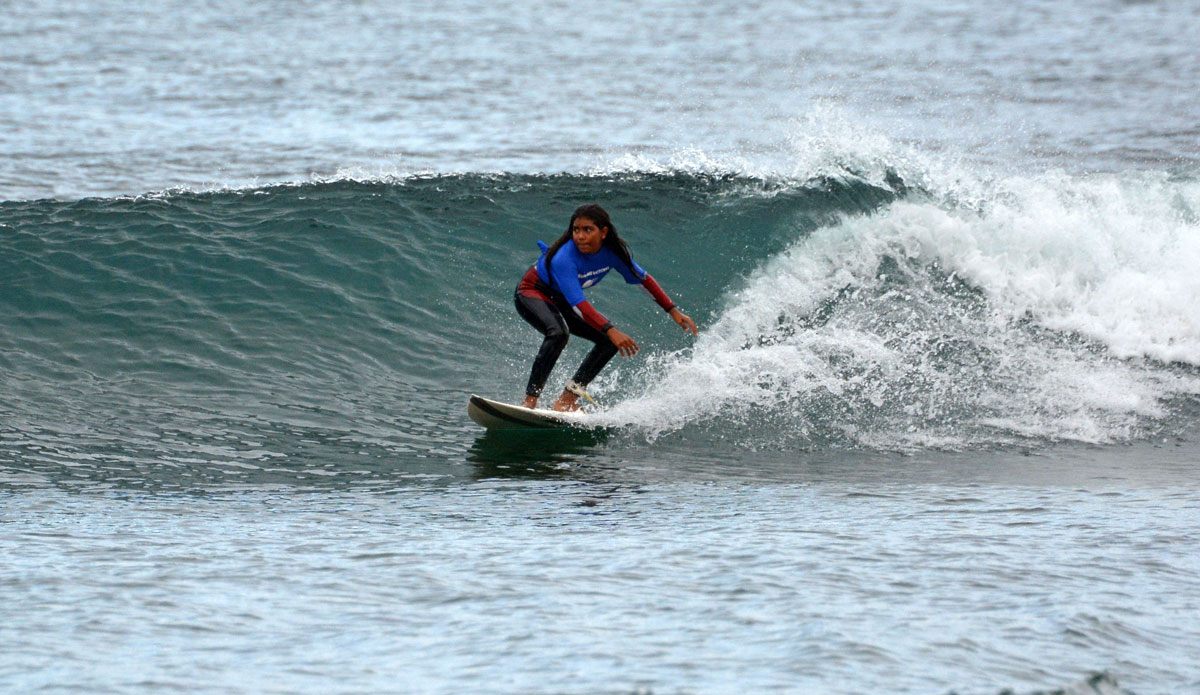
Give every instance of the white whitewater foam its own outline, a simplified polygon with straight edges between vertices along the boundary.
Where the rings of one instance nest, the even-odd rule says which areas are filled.
[[[882,133],[864,126],[862,117],[832,103],[815,101],[807,111],[789,120],[762,139],[773,144],[749,149],[711,149],[699,145],[681,146],[667,153],[625,152],[611,154],[586,171],[588,175],[603,176],[643,173],[658,174],[682,173],[700,176],[737,176],[802,185],[815,179],[852,177],[880,187],[887,187],[889,174],[898,174],[910,185],[925,185],[925,172],[933,170],[952,171],[957,168],[944,161],[933,167],[927,156],[895,142]]]
[[[1112,442],[1142,436],[1153,422],[1168,416],[1172,398],[1200,394],[1200,380],[1193,369],[1168,363],[1200,366],[1200,184],[1149,174],[1077,178],[1052,174],[1034,177],[1015,177],[934,199],[898,201],[877,215],[850,218],[809,235],[766,263],[727,299],[725,308],[688,353],[657,357],[643,375],[647,382],[643,395],[619,405],[607,417],[644,426],[652,436],[716,416],[747,428],[749,440],[771,431],[785,442],[820,437],[871,448],[955,447],[1036,439]]]
[[[1104,344],[1116,357],[1141,357],[1200,366],[1200,198],[1200,183],[1171,181],[1164,173],[1080,178],[1057,175],[1000,181],[991,201],[976,212],[946,211],[926,205],[899,203],[886,214],[896,234],[891,241],[943,265],[986,292],[993,308],[1011,318],[1029,315],[1046,328],[1077,333]]]

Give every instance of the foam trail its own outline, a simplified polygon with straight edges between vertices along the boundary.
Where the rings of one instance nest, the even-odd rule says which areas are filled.
[[[729,293],[724,310],[690,353],[660,356],[646,372],[644,393],[614,410],[610,418],[645,425],[651,436],[719,416],[743,425],[746,440],[895,448],[1005,444],[1034,440],[1119,441],[1145,435],[1168,413],[1174,398],[1200,394],[1194,366],[1200,365],[1200,283],[1199,185],[1156,176],[1073,178],[1058,175],[1000,181],[987,198],[964,205],[922,198],[898,201],[878,215],[845,219],[802,239],[761,266],[740,289]]]

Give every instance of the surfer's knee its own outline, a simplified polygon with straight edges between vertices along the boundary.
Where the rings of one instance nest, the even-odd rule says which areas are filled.
[[[544,334],[544,342],[548,344],[557,350],[561,350],[567,345],[569,338],[569,331],[563,327],[555,325],[548,328]]]

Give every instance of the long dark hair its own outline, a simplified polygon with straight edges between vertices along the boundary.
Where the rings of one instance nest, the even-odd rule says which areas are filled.
[[[628,246],[624,240],[618,235],[617,230],[608,213],[598,204],[586,204],[578,207],[573,213],[567,226],[566,232],[562,235],[548,248],[545,261],[547,272],[550,272],[550,264],[553,257],[564,244],[572,238],[572,228],[576,220],[581,217],[591,220],[602,230],[607,228],[608,232],[602,244],[609,247],[628,268],[636,273]]]

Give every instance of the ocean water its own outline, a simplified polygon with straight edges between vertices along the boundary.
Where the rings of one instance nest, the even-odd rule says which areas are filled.
[[[32,2],[4,9],[0,42],[0,691],[18,693],[830,693],[1150,695],[1200,692],[1200,106],[1195,99],[1200,8],[1170,2],[801,4],[768,1],[704,6],[672,1],[652,4],[187,3]],[[519,277],[582,202],[603,203],[640,261],[702,328],[686,336],[638,291],[613,280],[590,290],[593,303],[644,347],[635,359],[616,358],[595,383],[594,432],[487,434],[465,416],[468,393],[518,400],[540,337],[515,315],[510,295]],[[586,350],[571,343],[548,387],[556,391]]]

